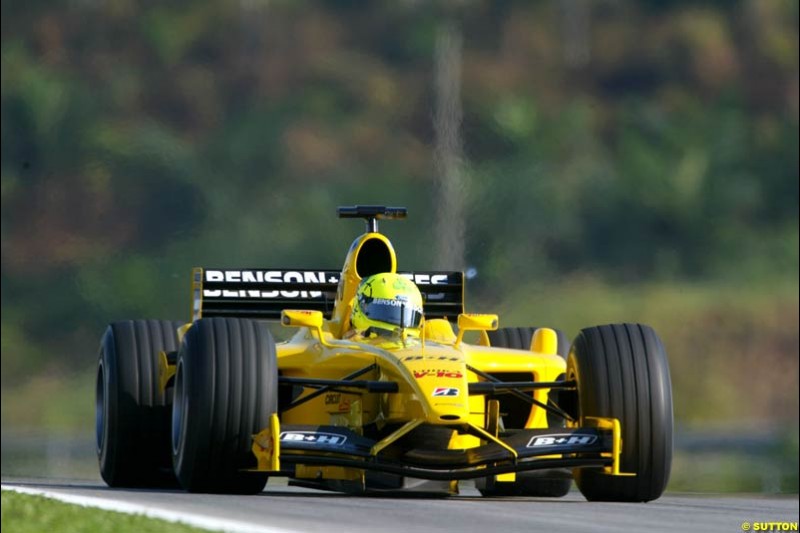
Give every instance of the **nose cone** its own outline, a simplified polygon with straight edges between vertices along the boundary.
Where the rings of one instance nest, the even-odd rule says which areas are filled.
[[[444,424],[468,420],[469,410],[469,403],[467,373],[466,366],[461,358],[451,357],[434,357],[428,358],[422,356],[402,361],[413,377],[419,389],[427,420],[430,424]]]

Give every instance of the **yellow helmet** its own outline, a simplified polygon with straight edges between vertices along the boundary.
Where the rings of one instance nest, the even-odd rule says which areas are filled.
[[[423,301],[420,291],[412,281],[400,275],[392,273],[383,273],[370,276],[362,280],[357,290],[351,316],[351,326],[361,334],[375,333],[383,335],[400,330],[413,335],[419,335],[419,328],[423,315]]]

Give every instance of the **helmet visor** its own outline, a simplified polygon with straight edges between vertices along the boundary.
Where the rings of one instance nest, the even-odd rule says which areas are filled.
[[[362,296],[360,302],[361,308],[365,316],[371,320],[387,323],[404,328],[418,328],[423,316],[423,309],[400,299],[371,298],[373,297]]]

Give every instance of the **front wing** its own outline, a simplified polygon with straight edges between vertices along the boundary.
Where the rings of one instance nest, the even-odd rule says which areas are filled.
[[[336,426],[284,426],[278,430],[277,425],[254,436],[253,450],[259,461],[258,470],[269,471],[271,475],[293,475],[297,465],[340,467],[387,473],[428,480],[456,480],[477,478],[507,473],[564,467],[602,467],[610,473],[618,473],[619,425],[612,422],[598,427],[526,429],[504,434],[495,442],[489,442],[478,447],[460,450],[415,448],[392,456],[380,453],[379,443],[345,428]]]

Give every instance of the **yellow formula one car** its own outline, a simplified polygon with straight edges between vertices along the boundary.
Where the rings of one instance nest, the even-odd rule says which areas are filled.
[[[663,346],[652,328],[634,323],[583,328],[570,348],[563,334],[550,328],[517,327],[498,329],[497,315],[463,313],[463,275],[459,272],[397,272],[396,254],[389,240],[377,230],[377,219],[405,218],[406,209],[377,206],[339,207],[339,216],[365,218],[368,230],[350,245],[342,270],[194,269],[192,281],[193,315],[190,324],[149,319],[111,323],[101,341],[96,391],[96,436],[101,475],[110,486],[168,486],[177,482],[190,492],[259,493],[270,476],[287,476],[292,484],[347,492],[410,491],[454,495],[460,480],[473,479],[483,495],[563,496],[574,479],[587,500],[648,501],[660,497],[668,480],[671,463],[673,419],[669,370]],[[297,331],[288,342],[275,343],[266,321],[273,320]]]

